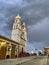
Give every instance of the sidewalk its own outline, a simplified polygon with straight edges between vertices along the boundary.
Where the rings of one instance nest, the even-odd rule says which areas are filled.
[[[14,65],[21,64],[21,63],[29,61],[33,59],[33,58],[37,58],[35,57],[26,57],[28,58],[23,58],[11,59],[2,60],[0,61],[0,65]]]

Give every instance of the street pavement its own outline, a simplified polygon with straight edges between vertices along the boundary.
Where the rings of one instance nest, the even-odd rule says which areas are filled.
[[[47,60],[47,65],[49,65],[49,56]]]
[[[34,57],[30,56],[30,57],[19,58],[11,59],[0,60],[0,65],[15,65],[20,64],[24,62],[29,61],[33,58],[36,58],[36,56]]]
[[[47,57],[38,57],[36,58],[35,58],[31,60],[28,62],[26,62],[18,65],[47,65]],[[48,63],[48,65],[49,65],[49,64]]]
[[[49,65],[49,63],[46,62],[49,62],[49,58],[47,61],[47,56],[37,56],[39,57],[35,56],[36,57],[31,56],[29,57],[22,58],[12,59],[0,60],[0,65],[47,65],[48,64]]]

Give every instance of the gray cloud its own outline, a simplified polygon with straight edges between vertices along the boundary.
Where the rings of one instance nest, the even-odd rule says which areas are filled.
[[[36,25],[28,26],[29,31],[29,35],[33,34],[32,35],[33,40],[38,41],[43,41],[48,39],[49,35],[49,21],[48,23],[49,19],[49,16],[48,18],[44,18],[43,21],[42,19],[40,23],[39,21]]]
[[[12,28],[12,25],[14,21],[14,17],[19,13],[21,15],[22,19],[22,21],[25,21],[27,26],[28,36],[28,40],[30,44],[31,42],[34,47],[37,47],[35,46],[40,47],[41,45],[41,47],[48,46],[49,44],[49,1],[47,0],[0,0],[0,34],[2,34],[2,35],[10,37]],[[37,46],[36,42],[37,44],[38,42],[38,46]],[[35,41],[36,43],[34,43]],[[43,43],[43,46],[42,45]]]

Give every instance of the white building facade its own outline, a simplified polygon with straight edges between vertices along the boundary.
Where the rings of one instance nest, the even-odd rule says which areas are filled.
[[[26,47],[27,39],[27,35],[26,26],[24,22],[21,24],[21,18],[18,14],[15,18],[15,21],[14,21],[12,30],[11,39],[19,43],[20,44],[21,44],[25,45],[23,46],[20,45],[19,48],[19,52],[23,52],[21,51],[26,52]]]

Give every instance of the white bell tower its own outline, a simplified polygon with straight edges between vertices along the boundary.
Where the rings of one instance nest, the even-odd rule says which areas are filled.
[[[25,22],[23,22],[22,27],[22,36],[21,34],[23,41],[22,43],[26,46],[23,48],[24,52],[26,52],[26,48],[27,40],[27,34]]]
[[[22,27],[22,35],[23,39],[27,41],[27,34],[25,22],[23,22]]]
[[[19,13],[15,18],[15,20],[13,24],[12,35],[11,34],[11,39],[19,43],[20,43],[20,39],[21,33],[21,20],[20,22],[21,18],[19,15]]]

